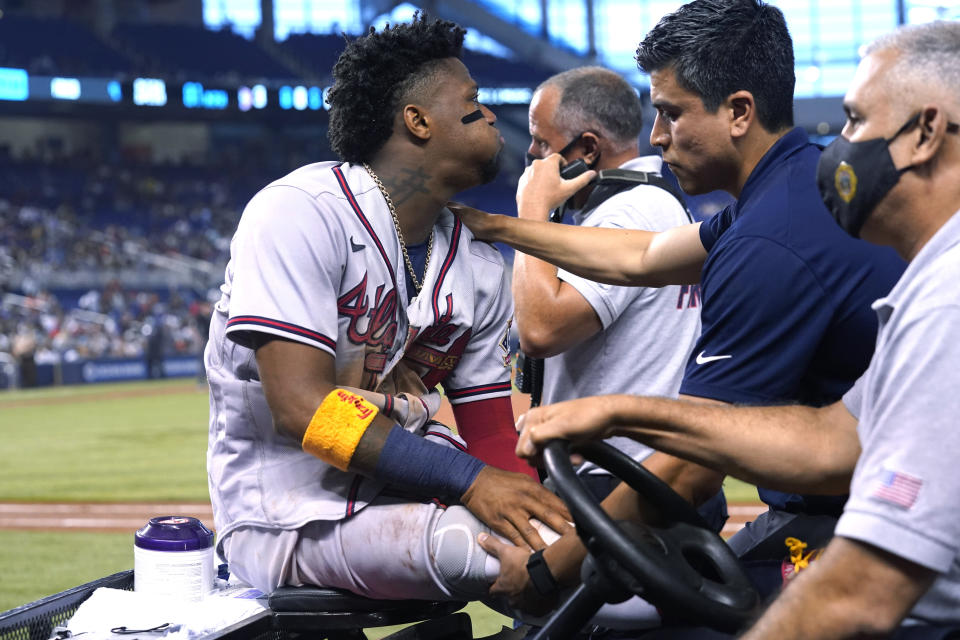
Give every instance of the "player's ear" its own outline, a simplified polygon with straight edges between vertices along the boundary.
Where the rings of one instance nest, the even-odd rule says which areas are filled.
[[[414,104],[408,104],[403,107],[402,114],[404,124],[407,130],[416,138],[423,140],[429,139],[431,134],[430,129],[430,124],[426,112],[421,106]]]

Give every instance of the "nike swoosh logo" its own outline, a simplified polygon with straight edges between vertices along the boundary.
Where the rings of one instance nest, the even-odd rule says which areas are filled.
[[[351,236],[350,240],[351,248],[353,252],[357,252],[361,251],[365,249],[365,245],[361,244],[355,242],[354,238]]]
[[[732,355],[705,356],[704,355],[705,351],[701,351],[695,358],[696,364],[701,365],[714,361],[732,358]]]

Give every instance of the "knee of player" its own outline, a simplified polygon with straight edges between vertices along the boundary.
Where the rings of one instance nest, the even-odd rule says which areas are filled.
[[[479,599],[487,595],[490,585],[495,581],[499,571],[499,561],[480,547],[477,541],[478,533],[490,533],[490,529],[462,506],[451,506],[444,510],[438,519],[430,538],[430,559],[433,570],[444,587],[456,597]]]

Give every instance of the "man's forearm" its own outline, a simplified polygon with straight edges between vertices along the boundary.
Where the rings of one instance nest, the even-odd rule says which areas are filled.
[[[799,492],[835,494],[845,493],[860,449],[856,433],[856,422],[841,403],[818,409],[800,406],[750,407],[713,406],[692,402],[630,396],[616,396],[613,400],[614,433],[634,438],[664,452],[693,461],[741,479],[770,488]]]
[[[621,285],[657,286],[662,283],[649,281],[642,267],[642,255],[653,233],[645,231],[579,227],[504,216],[490,216],[485,222],[482,235],[486,240],[503,242],[524,253],[534,256],[584,277],[600,282]]]

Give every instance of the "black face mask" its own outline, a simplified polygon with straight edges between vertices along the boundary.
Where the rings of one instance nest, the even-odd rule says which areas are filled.
[[[584,131],[579,134],[560,150],[558,152],[561,156],[565,156],[580,140],[586,132],[595,133],[591,131]],[[543,159],[527,151],[525,154],[525,167],[529,167],[534,160]],[[596,160],[594,163],[588,166],[591,170],[596,164]]]
[[[876,206],[897,183],[901,175],[915,166],[896,168],[888,148],[891,142],[917,124],[921,113],[912,116],[891,138],[880,137],[852,143],[840,135],[824,149],[819,160],[817,170],[817,183],[824,202],[839,225],[853,237],[859,237],[861,228]]]

